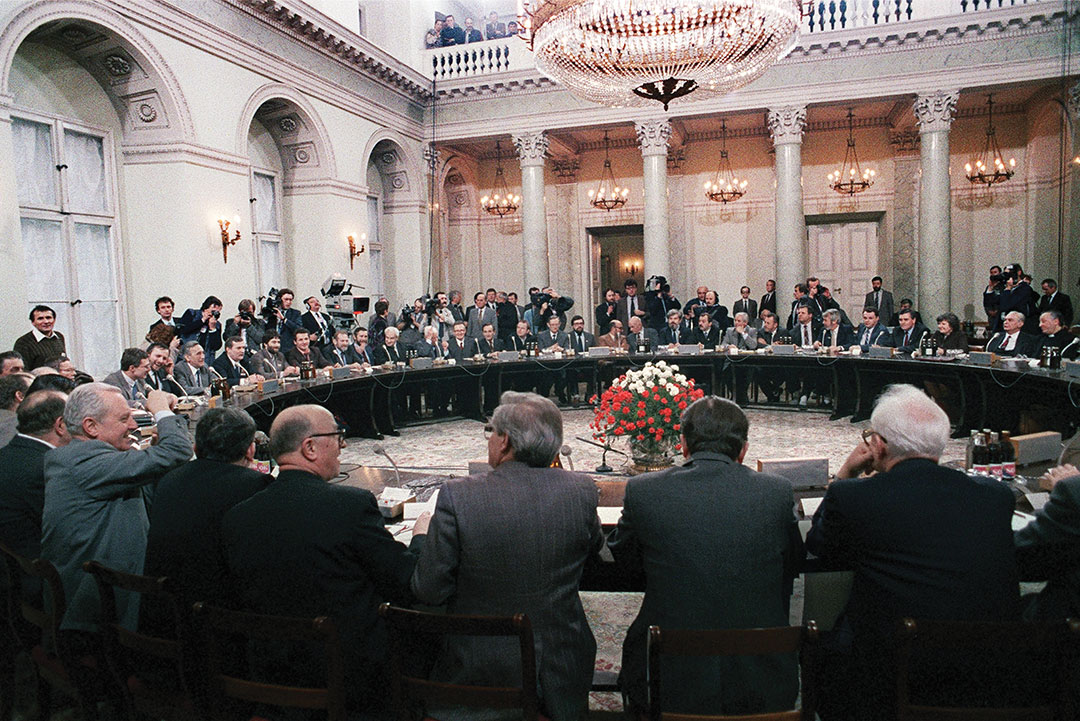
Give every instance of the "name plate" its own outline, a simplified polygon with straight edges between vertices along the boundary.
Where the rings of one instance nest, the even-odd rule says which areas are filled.
[[[1080,378],[1080,361],[1067,361],[1063,361],[1062,368],[1064,369],[1066,376],[1073,378]]]
[[[410,364],[411,368],[416,369],[427,369],[433,367],[433,359],[428,357],[416,357],[411,359]]]
[[[988,352],[972,351],[969,355],[969,360],[973,365],[984,366],[988,366],[992,365],[994,357],[993,353]]]
[[[596,358],[597,357],[607,357],[611,355],[612,351],[612,347],[602,346],[594,346],[587,349],[587,353],[588,357]]]
[[[700,347],[696,344],[679,344],[677,348],[679,355],[698,355],[701,351]]]
[[[786,345],[783,344],[771,346],[774,355],[788,356],[794,355],[796,350],[796,345]]]
[[[889,358],[893,357],[894,348],[876,346],[870,346],[868,356],[872,358]]]
[[[258,384],[259,391],[263,393],[272,393],[277,392],[280,388],[280,382],[276,379],[265,379]]]
[[[340,368],[331,368],[331,378],[335,380],[339,380],[348,378],[351,374],[350,368],[346,367]]]
[[[497,357],[500,362],[511,362],[520,360],[520,355],[518,351],[508,350],[498,351]]]

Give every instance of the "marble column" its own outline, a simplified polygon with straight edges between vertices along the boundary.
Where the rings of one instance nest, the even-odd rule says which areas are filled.
[[[768,110],[767,125],[774,142],[776,187],[775,194],[775,246],[777,293],[780,322],[785,322],[792,289],[796,284],[804,282],[807,276],[807,247],[801,171],[801,148],[802,136],[806,123],[806,106],[787,106]]]
[[[949,170],[949,130],[954,117],[958,95],[958,91],[938,91],[918,96],[913,107],[920,134],[920,162],[921,178],[919,196],[918,241],[918,260],[919,276],[917,306],[924,318],[931,318],[941,313],[952,310],[951,297],[951,188]]]
[[[1071,146],[1066,161],[1066,170],[1069,187],[1069,210],[1065,219],[1067,232],[1065,236],[1064,251],[1061,261],[1061,277],[1057,279],[1061,291],[1071,295],[1075,299],[1080,288],[1080,223],[1080,167],[1071,161],[1080,156],[1080,81],[1070,87],[1066,94],[1066,106],[1072,122]]]
[[[670,280],[669,225],[668,214],[667,157],[668,143],[672,133],[672,126],[665,120],[649,120],[634,123],[643,158],[644,218],[644,276],[661,275]]]
[[[550,143],[544,132],[513,135],[513,141],[519,155],[522,177],[521,217],[523,242],[523,291],[531,286],[544,287],[549,285],[549,277],[545,198],[544,159]]]

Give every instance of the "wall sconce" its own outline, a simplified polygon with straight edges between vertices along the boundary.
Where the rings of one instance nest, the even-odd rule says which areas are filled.
[[[632,263],[628,262],[624,264],[624,269],[627,275],[631,277],[637,274],[641,267],[636,263]]]
[[[230,221],[220,217],[217,221],[221,232],[223,255],[223,261],[227,264],[227,255],[229,246],[234,245],[239,241],[241,236],[238,227],[234,229],[235,235],[231,237],[229,236]],[[239,216],[236,216],[233,225],[238,226],[240,221]]]
[[[355,235],[349,235],[347,236],[349,248],[349,255],[350,269],[353,269],[354,265],[354,259],[366,251],[365,250],[364,241],[366,241],[366,233],[359,234],[361,243],[359,249],[357,249],[356,244]]]

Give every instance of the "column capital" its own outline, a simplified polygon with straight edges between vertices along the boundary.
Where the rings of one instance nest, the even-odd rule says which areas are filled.
[[[778,108],[769,109],[767,119],[768,129],[775,145],[792,144],[801,144],[802,135],[806,125],[806,106],[786,106]]]
[[[921,133],[948,131],[955,116],[956,106],[960,92],[953,90],[941,90],[931,93],[919,94],[913,105],[913,110]]]
[[[673,129],[670,123],[665,120],[647,120],[635,122],[635,128],[638,140],[643,156],[658,155],[667,155],[668,149],[668,143],[671,137]]]
[[[518,154],[521,167],[543,166],[545,155],[548,151],[549,141],[545,133],[542,131],[534,133],[529,133],[511,136]]]
[[[1080,119],[1080,80],[1069,87],[1065,94],[1065,101],[1068,112],[1073,119]]]

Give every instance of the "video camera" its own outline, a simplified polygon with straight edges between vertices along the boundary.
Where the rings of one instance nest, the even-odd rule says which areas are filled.
[[[355,316],[369,311],[371,301],[370,297],[352,295],[354,284],[348,282],[342,275],[335,273],[325,280],[320,291],[325,299],[325,311],[330,315],[335,328],[349,331],[357,322]]]

